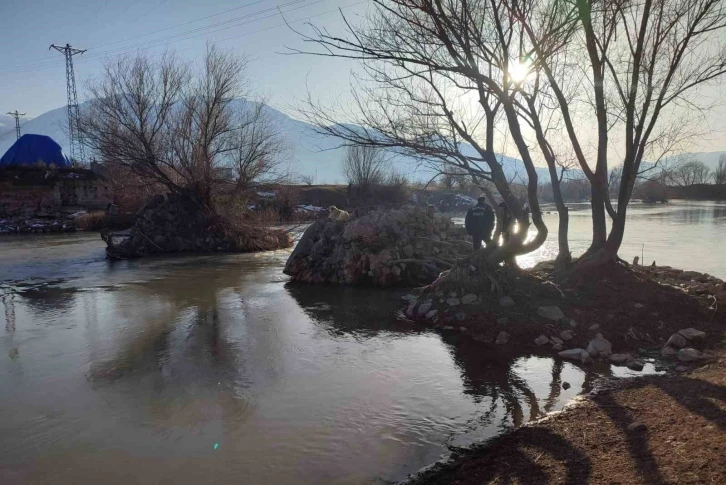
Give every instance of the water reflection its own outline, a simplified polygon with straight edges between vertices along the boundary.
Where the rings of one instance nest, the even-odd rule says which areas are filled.
[[[378,483],[395,481],[438,458],[450,446],[463,446],[562,407],[591,377],[575,366],[550,359],[501,355],[457,335],[442,336],[396,318],[400,300],[387,290],[285,284],[280,275],[286,253],[156,259],[114,267],[112,285],[95,274],[5,293],[2,298],[5,334],[0,339],[0,388],[11,390],[0,395],[0,413],[4,418],[0,444],[0,483],[41,482],[93,484],[112,476],[124,476],[129,482],[196,483]],[[565,391],[560,384],[566,380],[573,386]]]

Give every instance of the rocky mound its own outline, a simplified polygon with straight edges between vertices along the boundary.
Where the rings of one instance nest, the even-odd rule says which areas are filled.
[[[333,283],[383,286],[427,284],[436,279],[440,273],[471,252],[471,246],[462,227],[455,226],[449,218],[431,212],[423,208],[409,206],[398,209],[373,211],[347,222],[319,219],[307,229],[288,260],[284,270],[295,281],[314,283]]]
[[[261,227],[232,224],[217,215],[211,213],[193,198],[174,195],[152,196],[140,211],[134,225],[128,233],[120,234],[102,235],[107,243],[107,255],[111,258],[130,258],[159,253],[188,252],[248,252],[281,249],[292,246],[293,241],[289,234],[283,231]]]

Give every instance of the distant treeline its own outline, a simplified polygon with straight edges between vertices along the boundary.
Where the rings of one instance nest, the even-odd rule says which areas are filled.
[[[726,200],[726,184],[721,184],[717,185],[713,184],[695,184],[690,186],[678,187],[669,187],[669,197],[673,199],[711,200]]]

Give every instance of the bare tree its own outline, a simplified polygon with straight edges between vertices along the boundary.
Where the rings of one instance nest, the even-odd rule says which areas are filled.
[[[711,177],[710,171],[704,163],[696,160],[685,160],[669,171],[669,180],[671,184],[682,187],[686,187],[697,184],[707,184]]]
[[[304,185],[310,186],[314,185],[315,181],[314,177],[310,175],[300,175],[299,178],[300,183]]]
[[[349,146],[343,161],[343,173],[348,183],[353,186],[365,190],[369,189],[373,186],[382,184],[388,175],[389,171],[389,162],[383,150],[374,146]]]
[[[593,220],[593,243],[579,264],[582,269],[616,259],[623,238],[628,204],[644,159],[658,160],[681,140],[684,134],[682,121],[673,122],[677,116],[683,117],[699,98],[700,88],[722,76],[726,71],[726,52],[721,47],[720,39],[726,23],[725,5],[720,0],[669,0],[617,1],[575,0],[571,2],[535,1],[512,2],[512,8],[527,32],[535,61],[547,76],[551,93],[555,97],[579,164],[590,183]],[[566,61],[559,50],[554,56],[547,51],[552,40],[550,30],[541,27],[558,23],[558,19],[569,18],[574,13],[579,27],[567,52],[576,57],[584,51],[587,70],[577,81],[578,102],[573,104],[564,93],[575,69],[565,78]],[[608,194],[608,164],[614,139],[624,138],[621,179],[617,196],[617,209],[612,206]],[[579,119],[593,120],[597,127],[595,163],[591,164],[585,151],[584,134]],[[613,221],[611,231],[607,231],[606,212]]]
[[[126,168],[143,180],[162,185],[169,191],[180,194],[193,195],[210,207],[217,192],[228,190],[236,191],[274,172],[283,152],[279,135],[266,116],[264,105],[244,102],[240,98],[249,92],[245,73],[247,60],[209,46],[200,69],[196,70],[171,54],[166,54],[157,62],[141,54],[131,57],[123,57],[106,65],[100,80],[89,84],[90,107],[82,114],[81,129],[85,143],[93,149],[97,158],[105,163]]]
[[[486,254],[487,263],[494,264],[537,249],[546,240],[547,228],[542,219],[537,198],[538,178],[532,153],[520,125],[520,113],[524,106],[519,97],[524,77],[514,73],[515,61],[520,53],[521,28],[504,3],[485,0],[442,2],[431,0],[375,0],[375,9],[365,24],[355,26],[345,20],[349,30],[346,36],[336,36],[318,29],[304,39],[321,47],[315,54],[360,59],[373,86],[363,84],[356,86],[352,111],[337,113],[310,100],[304,112],[323,132],[337,136],[349,143],[392,148],[398,152],[415,158],[439,175],[456,174],[463,169],[479,187],[491,181],[519,224],[520,230],[502,246]],[[535,229],[534,237],[528,238],[529,219],[506,177],[503,159],[496,154],[497,141],[502,142],[510,136],[523,162],[528,200]]]
[[[726,184],[726,155],[722,154],[719,158],[719,163],[717,168],[713,173],[713,179],[715,184]]]

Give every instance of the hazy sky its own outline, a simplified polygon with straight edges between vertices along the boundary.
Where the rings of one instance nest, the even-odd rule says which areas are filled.
[[[250,70],[253,87],[258,93],[268,95],[272,105],[287,111],[306,91],[306,82],[316,94],[328,97],[346,94],[351,64],[344,61],[306,56],[281,55],[287,45],[302,46],[299,37],[284,25],[278,7],[295,28],[304,28],[304,20],[336,30],[341,26],[339,7],[348,15],[354,16],[364,13],[368,7],[368,0],[221,0],[214,1],[188,0],[0,0],[0,29],[3,47],[0,51],[0,112],[19,110],[33,117],[66,104],[65,64],[61,53],[47,50],[50,44],[69,44],[89,51],[73,58],[80,101],[84,95],[84,80],[98,75],[103,61],[121,53],[134,53],[141,48],[152,56],[162,54],[167,47],[188,59],[201,58],[207,41],[215,41],[218,46],[249,54],[253,59]]]
[[[72,45],[89,51],[74,59],[80,101],[84,99],[84,81],[99,74],[103,61],[123,53],[133,54],[140,49],[155,57],[170,48],[187,59],[200,59],[208,41],[252,56],[250,76],[257,93],[267,95],[271,105],[294,115],[295,100],[304,97],[308,86],[313,94],[327,104],[347,96],[352,64],[347,61],[309,56],[282,55],[286,45],[302,47],[300,37],[284,25],[278,7],[295,28],[304,29],[305,20],[334,31],[340,31],[342,24],[338,8],[354,19],[370,7],[369,0],[220,0],[214,2],[197,0],[0,0],[0,29],[3,47],[0,51],[0,112],[19,110],[33,117],[66,104],[65,66],[61,53],[47,50],[51,43]],[[726,150],[726,106],[720,106],[709,113],[703,130],[712,134],[696,139],[690,151]],[[716,97],[726,98],[726,84],[712,90]]]

